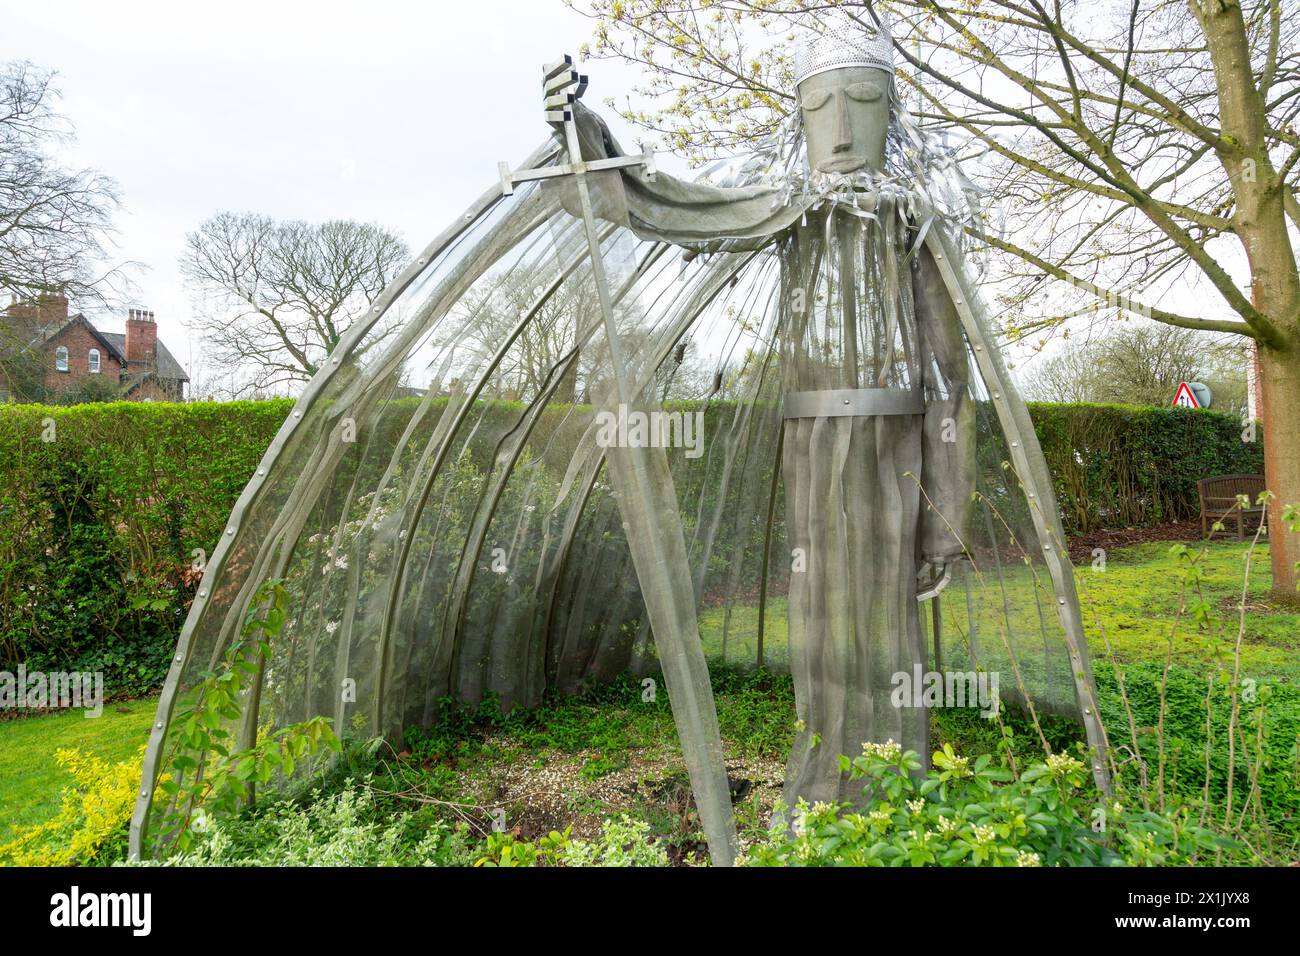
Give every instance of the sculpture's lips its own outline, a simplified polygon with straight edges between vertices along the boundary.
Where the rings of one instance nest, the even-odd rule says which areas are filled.
[[[818,164],[817,169],[824,172],[850,172],[866,166],[866,158],[861,156],[847,155],[826,160]]]

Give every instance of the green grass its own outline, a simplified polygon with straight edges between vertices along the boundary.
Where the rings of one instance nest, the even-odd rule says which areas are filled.
[[[1210,541],[1201,568],[1201,587],[1210,611],[1209,627],[1200,625],[1186,613],[1175,629],[1186,562],[1170,554],[1170,542],[1155,542],[1111,551],[1102,571],[1085,564],[1075,570],[1091,657],[1095,660],[1108,659],[1107,642],[1119,663],[1162,659],[1173,633],[1173,664],[1204,674],[1214,661],[1214,633],[1217,625],[1221,639],[1220,651],[1230,653],[1237,631],[1240,599],[1249,542]],[[1242,645],[1242,676],[1300,685],[1300,608],[1269,605],[1270,578],[1268,544],[1260,543],[1251,557],[1249,603]],[[708,608],[699,615],[702,641],[711,660],[724,657],[728,663],[752,666],[756,659],[758,607]],[[1034,590],[1054,627],[1053,598],[1041,569],[1036,583],[1026,567],[1017,563],[1003,572],[1012,619],[1037,640],[1038,626]],[[767,601],[763,659],[771,667],[787,662],[786,599],[777,595]],[[985,570],[982,580],[971,579],[972,592],[983,599],[976,615],[984,624],[986,650],[990,649],[1003,605],[996,575]],[[959,649],[966,643],[968,622],[963,589],[957,583],[944,594],[944,647]],[[1189,606],[1199,598],[1188,592]],[[1202,545],[1188,545],[1197,554]]]
[[[739,666],[754,666],[757,659],[757,636],[758,608],[755,604],[734,606],[729,610],[722,607],[707,608],[700,613],[698,618],[702,642],[709,660],[722,659]],[[787,599],[783,596],[772,596],[766,601],[764,635],[764,665],[770,668],[782,668],[788,665],[787,640]]]
[[[1221,650],[1230,654],[1236,640],[1248,542],[1211,542],[1201,566],[1201,587],[1210,611],[1210,627],[1201,626],[1186,613],[1176,627],[1185,562],[1171,555],[1168,542],[1147,543],[1109,553],[1104,572],[1085,567],[1076,572],[1093,659],[1105,658],[1102,629],[1120,663],[1162,658],[1173,634],[1173,663],[1190,671],[1205,672],[1213,661],[1215,628],[1220,628]],[[1271,577],[1267,544],[1259,545],[1252,556],[1241,657],[1242,675],[1287,684],[1300,684],[1300,608],[1269,604]],[[1189,591],[1186,598],[1189,606],[1199,598]]]
[[[6,841],[11,826],[41,823],[55,815],[59,807],[61,791],[73,781],[55,762],[55,751],[62,749],[79,749],[114,763],[133,758],[145,742],[157,705],[156,699],[149,698],[122,703],[108,703],[98,718],[86,718],[81,711],[70,711],[0,722],[0,842]]]
[[[1138,726],[1154,725],[1159,672],[1173,632],[1170,728],[1175,790],[1194,797],[1203,778],[1204,677],[1212,672],[1216,640],[1221,654],[1232,651],[1247,543],[1213,542],[1201,566],[1201,586],[1209,613],[1208,628],[1187,615],[1173,631],[1186,562],[1170,553],[1169,543],[1152,543],[1110,552],[1104,572],[1084,565],[1077,574],[1105,718],[1115,744],[1129,736],[1101,632],[1129,674],[1128,684]],[[626,678],[576,697],[552,700],[539,709],[503,715],[489,702],[473,712],[441,713],[436,729],[408,734],[410,756],[398,762],[417,774],[424,794],[442,800],[496,806],[501,768],[567,768],[586,786],[645,773],[660,793],[681,769],[675,730],[663,686],[654,702],[643,701],[640,682]],[[145,700],[110,706],[94,721],[72,712],[0,723],[0,840],[14,824],[34,824],[53,816],[69,777],[53,761],[56,749],[76,747],[110,761],[131,760],[146,737],[156,702]],[[1242,652],[1242,673],[1277,687],[1265,728],[1270,759],[1264,793],[1272,823],[1293,840],[1300,823],[1300,685],[1300,611],[1268,605],[1268,549],[1255,549]],[[714,692],[728,759],[776,762],[775,781],[793,733],[794,709],[790,678],[759,673],[747,676],[715,665]],[[730,612],[711,607],[700,614],[702,638],[713,662],[721,656],[725,631],[727,662],[752,667],[757,607],[740,605]],[[998,726],[970,711],[940,710],[933,715],[933,745],[950,742],[965,754],[993,751],[1000,739]],[[1024,621],[1037,628],[1032,577],[1024,566],[1013,566],[1005,576],[1008,597]],[[785,598],[776,596],[767,603],[766,661],[779,667],[786,658]],[[964,594],[947,594],[945,647],[959,651],[965,624]],[[1039,752],[1037,734],[1021,715],[1007,714],[1015,752],[1027,759]],[[658,834],[677,834],[679,822],[642,789],[634,800],[644,802]],[[1054,750],[1067,747],[1081,736],[1077,724],[1061,718],[1043,720]],[[600,818],[608,807],[576,785],[569,795],[569,811]],[[1217,752],[1223,731],[1216,736],[1215,796],[1227,776]],[[991,621],[1001,606],[986,600],[976,613]],[[342,766],[339,773],[364,776],[367,767]],[[1215,713],[1216,726],[1227,718],[1222,705]],[[1144,730],[1143,750],[1152,745]]]

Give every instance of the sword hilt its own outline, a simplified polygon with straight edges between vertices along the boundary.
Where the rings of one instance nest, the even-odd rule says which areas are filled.
[[[588,76],[577,73],[571,56],[566,54],[559,59],[543,67],[543,103],[546,121],[555,125],[573,121],[573,104],[582,97],[587,88]]]

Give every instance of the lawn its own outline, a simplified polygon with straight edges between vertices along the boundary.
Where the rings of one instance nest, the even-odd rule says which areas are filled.
[[[1111,551],[1102,565],[1077,567],[1075,575],[1092,659],[1105,661],[1112,653],[1120,664],[1162,658],[1172,638],[1173,663],[1196,672],[1205,672],[1213,660],[1216,632],[1220,636],[1219,651],[1230,653],[1237,632],[1248,542],[1217,540],[1207,545],[1189,544],[1189,551],[1207,551],[1200,563],[1200,597],[1189,588],[1185,598],[1189,608],[1199,599],[1208,605],[1209,621],[1199,624],[1188,611],[1179,619],[1182,584],[1188,566],[1185,559],[1171,555],[1169,542],[1153,542]],[[1258,679],[1300,685],[1300,608],[1275,606],[1268,601],[1271,579],[1267,542],[1258,544],[1253,551],[1242,647],[1242,675]],[[1025,634],[1037,634],[1037,609],[1054,604],[1041,570],[1037,582],[1021,564],[1003,570],[1006,602],[996,576],[987,569],[969,583],[978,605],[975,615],[990,634],[997,633],[996,620],[1007,606]],[[737,665],[752,665],[756,659],[757,606],[706,608],[699,617],[702,640],[710,658],[722,657]],[[786,598],[773,595],[766,605],[763,657],[769,668],[786,665]],[[967,644],[970,616],[962,583],[956,581],[944,595],[944,647],[960,649]]]
[[[1186,612],[1176,628],[1184,563],[1171,555],[1168,542],[1155,542],[1117,550],[1108,555],[1104,572],[1086,567],[1076,572],[1093,658],[1103,659],[1107,650],[1101,636],[1103,630],[1119,662],[1147,660],[1164,651],[1172,638],[1174,663],[1193,671],[1204,671],[1213,659],[1215,625],[1219,626],[1228,654],[1237,635],[1248,542],[1211,543],[1201,566],[1201,590],[1211,618],[1210,628],[1200,626]],[[1285,684],[1300,685],[1300,608],[1276,605],[1269,601],[1270,576],[1268,544],[1260,543],[1252,555],[1241,655],[1242,675]],[[1186,596],[1189,608],[1199,599],[1190,589]]]
[[[369,778],[377,820],[412,808],[422,814],[449,814],[484,835],[502,810],[513,832],[526,840],[571,825],[575,836],[593,836],[610,816],[624,812],[649,823],[654,837],[676,861],[701,848],[666,693],[645,701],[639,681],[625,680],[528,712],[501,714],[489,702],[475,713],[445,712],[435,730],[409,732],[403,748],[382,750],[377,761],[344,761],[333,782]],[[1216,640],[1229,653],[1236,636],[1245,544],[1229,541],[1212,543],[1200,569],[1200,593],[1209,614],[1204,624],[1185,613],[1175,629],[1186,563],[1161,542],[1112,551],[1103,570],[1083,567],[1077,573],[1106,722],[1114,742],[1124,743],[1129,735],[1102,631],[1129,674],[1129,693],[1138,725],[1147,728],[1159,718],[1154,690],[1172,633],[1175,675],[1168,727],[1179,754],[1186,750],[1178,791],[1199,794],[1203,759],[1196,756],[1205,716],[1202,700]],[[85,720],[79,712],[0,722],[0,836],[13,824],[30,824],[52,817],[68,777],[54,762],[54,750],[73,746],[111,761],[132,759],[148,732],[154,700],[107,706],[101,719]],[[716,668],[714,687],[728,770],[741,797],[736,806],[742,829],[758,832],[780,793],[795,718],[789,677]],[[1300,811],[1286,756],[1300,728],[1300,666],[1294,658],[1300,638],[1300,612],[1269,606],[1267,550],[1259,547],[1254,555],[1242,651],[1242,674],[1279,686],[1267,728],[1274,762],[1264,794],[1274,826],[1293,842]],[[726,634],[727,660],[751,663],[757,608],[707,609],[700,617],[703,641],[716,660]],[[968,711],[940,710],[933,715],[933,745],[951,743],[967,754],[994,751],[1002,733],[994,723]],[[769,664],[785,660],[785,599],[769,601],[765,643]],[[1017,567],[1004,575],[1006,601],[1028,609],[1035,584],[1026,570]],[[1013,714],[1014,750],[1028,758],[1038,751],[1037,732]],[[1075,724],[1059,719],[1045,724],[1054,749],[1067,747],[1081,735]],[[945,644],[958,651],[970,620],[945,609]],[[1286,859],[1294,849],[1281,845],[1271,857]],[[1216,790],[1226,773],[1216,764]]]
[[[112,763],[133,758],[146,739],[157,706],[155,698],[108,704],[98,718],[86,718],[80,710],[0,722],[0,843],[4,842],[12,825],[27,825],[42,822],[57,813],[62,789],[71,782],[69,775],[56,764],[54,757],[56,750],[76,748]]]

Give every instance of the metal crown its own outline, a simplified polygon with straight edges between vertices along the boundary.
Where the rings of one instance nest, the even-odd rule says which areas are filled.
[[[828,24],[823,32],[807,40],[796,49],[794,68],[796,86],[808,77],[830,70],[846,67],[868,67],[893,72],[894,66],[888,20],[881,16],[881,27],[872,24],[868,13],[862,23],[843,14]]]

